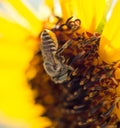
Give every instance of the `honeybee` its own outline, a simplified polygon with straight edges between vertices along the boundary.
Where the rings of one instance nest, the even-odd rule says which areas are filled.
[[[51,31],[46,29],[42,31],[41,36],[41,51],[43,58],[43,65],[46,72],[56,84],[58,83],[62,83],[66,81],[70,71],[74,70],[73,69],[72,67],[66,64],[65,65],[65,60],[64,56],[61,55],[61,54],[72,42],[72,40],[68,40],[68,41],[64,43],[62,47],[58,49],[58,41],[56,35]]]

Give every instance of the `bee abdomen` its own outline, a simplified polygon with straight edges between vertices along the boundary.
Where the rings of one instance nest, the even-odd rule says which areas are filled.
[[[51,54],[52,53],[57,51],[57,49],[53,40],[49,34],[46,30],[44,30],[41,35],[42,43],[41,45],[42,49],[41,49],[43,52]]]

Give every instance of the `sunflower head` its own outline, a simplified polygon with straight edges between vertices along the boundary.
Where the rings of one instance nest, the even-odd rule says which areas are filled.
[[[60,85],[56,86],[57,81],[50,81],[51,74],[45,74],[50,76],[46,84],[46,88],[49,90],[48,95],[46,92],[46,96],[52,94],[51,98],[52,104],[46,105],[47,111],[47,116],[52,119],[54,126],[59,127],[68,127],[73,128],[86,127],[84,128],[91,127],[89,128],[98,127],[110,127],[108,126],[116,127],[117,125],[118,119],[117,115],[114,111],[115,106],[119,103],[115,101],[117,97],[116,90],[118,86],[118,81],[116,78],[115,73],[119,66],[119,62],[114,62],[110,64],[106,63],[101,59],[98,51],[100,44],[101,36],[98,32],[92,33],[84,30],[81,27],[82,22],[78,19],[73,19],[75,18],[71,17],[64,22],[60,17],[54,26],[48,29],[53,33],[54,33],[58,41],[58,50],[64,47],[68,40],[72,40],[72,43],[66,48],[64,50],[59,56],[55,55],[51,56],[59,61],[63,65],[71,66],[74,70],[67,72],[68,75],[65,82],[60,83]],[[58,59],[60,56],[64,56],[64,63]],[[61,77],[62,69],[55,78]],[[49,36],[49,41],[52,39],[50,43],[55,40],[51,38],[52,36]],[[48,50],[51,46],[51,49],[55,45],[46,46]],[[48,36],[44,37],[47,43]],[[38,82],[36,86],[42,87]],[[43,58],[42,62],[46,62],[46,59]],[[40,78],[40,74],[34,78]],[[49,101],[43,100],[45,104]],[[31,85],[35,85],[33,80]],[[51,50],[49,54],[54,52]],[[51,110],[52,106],[55,110]],[[57,64],[59,62],[55,61],[57,62],[53,64]],[[57,52],[57,48],[56,50],[55,54]],[[50,61],[48,55],[48,60]],[[46,54],[49,52],[45,52]]]
[[[120,6],[120,1],[104,0],[65,0],[67,1],[59,0],[52,1],[46,0],[41,2],[46,6],[41,6],[37,11],[30,5],[28,1],[21,1],[5,0],[1,3],[4,9],[14,15],[10,15],[4,16],[5,13],[1,14],[0,21],[2,25],[0,27],[0,41],[8,42],[7,45],[3,43],[1,48],[2,54],[1,54],[3,62],[11,62],[10,66],[2,68],[2,77],[3,79],[1,85],[14,88],[7,92],[10,97],[9,91],[12,95],[10,104],[15,103],[14,107],[12,107],[17,109],[8,109],[3,101],[7,101],[6,94],[0,97],[6,97],[1,100],[2,107],[0,107],[4,112],[13,117],[22,120],[29,127],[50,127],[63,128],[67,127],[72,128],[91,128],[112,127],[116,128],[119,127],[120,112],[119,108],[120,108],[119,100],[120,92],[119,84],[120,78],[120,66],[119,57],[120,47],[119,42],[120,34],[118,29],[120,25],[120,21],[118,13]],[[4,30],[5,27],[12,31],[11,32]],[[9,82],[6,81],[6,73],[10,77],[7,77]],[[47,117],[51,118],[52,123],[49,121]],[[47,31],[46,36],[41,35]],[[9,53],[3,51],[4,47]],[[13,71],[13,75],[7,73]],[[8,59],[12,56],[12,60]],[[34,97],[34,101],[30,100]],[[21,107],[16,107],[20,105],[21,101]],[[40,106],[40,108],[34,107],[36,106]],[[25,79],[25,72],[27,81]],[[17,98],[13,98],[17,95]]]

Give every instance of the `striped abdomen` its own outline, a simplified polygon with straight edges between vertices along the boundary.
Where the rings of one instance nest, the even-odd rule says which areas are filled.
[[[43,64],[45,71],[46,69],[47,74],[51,76],[52,77],[57,75],[59,70],[60,70],[61,66],[62,66],[58,59],[57,57],[56,59],[56,54],[58,46],[56,37],[54,33],[48,30],[44,30],[41,35],[41,50],[43,58],[44,63]]]
[[[42,53],[46,55],[47,54],[56,54],[57,48],[58,48],[57,39],[54,40],[55,37],[56,39],[55,34],[48,30],[44,30],[41,35],[41,41],[42,39],[41,46]]]
[[[44,58],[44,61],[48,61],[51,62],[54,66],[55,61],[55,57],[57,50],[58,46],[57,41],[55,34],[48,30],[44,30],[41,35],[41,48],[42,54]]]

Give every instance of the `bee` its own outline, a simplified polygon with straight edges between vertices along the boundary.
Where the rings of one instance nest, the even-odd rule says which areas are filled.
[[[72,43],[72,40],[69,40],[62,45],[62,47],[58,48],[58,41],[56,35],[51,31],[46,29],[42,31],[41,36],[41,51],[43,59],[43,65],[46,72],[56,84],[58,83],[62,83],[68,80],[67,79],[67,78],[69,74],[69,72],[73,70],[73,68],[65,63],[65,57],[60,54]]]

